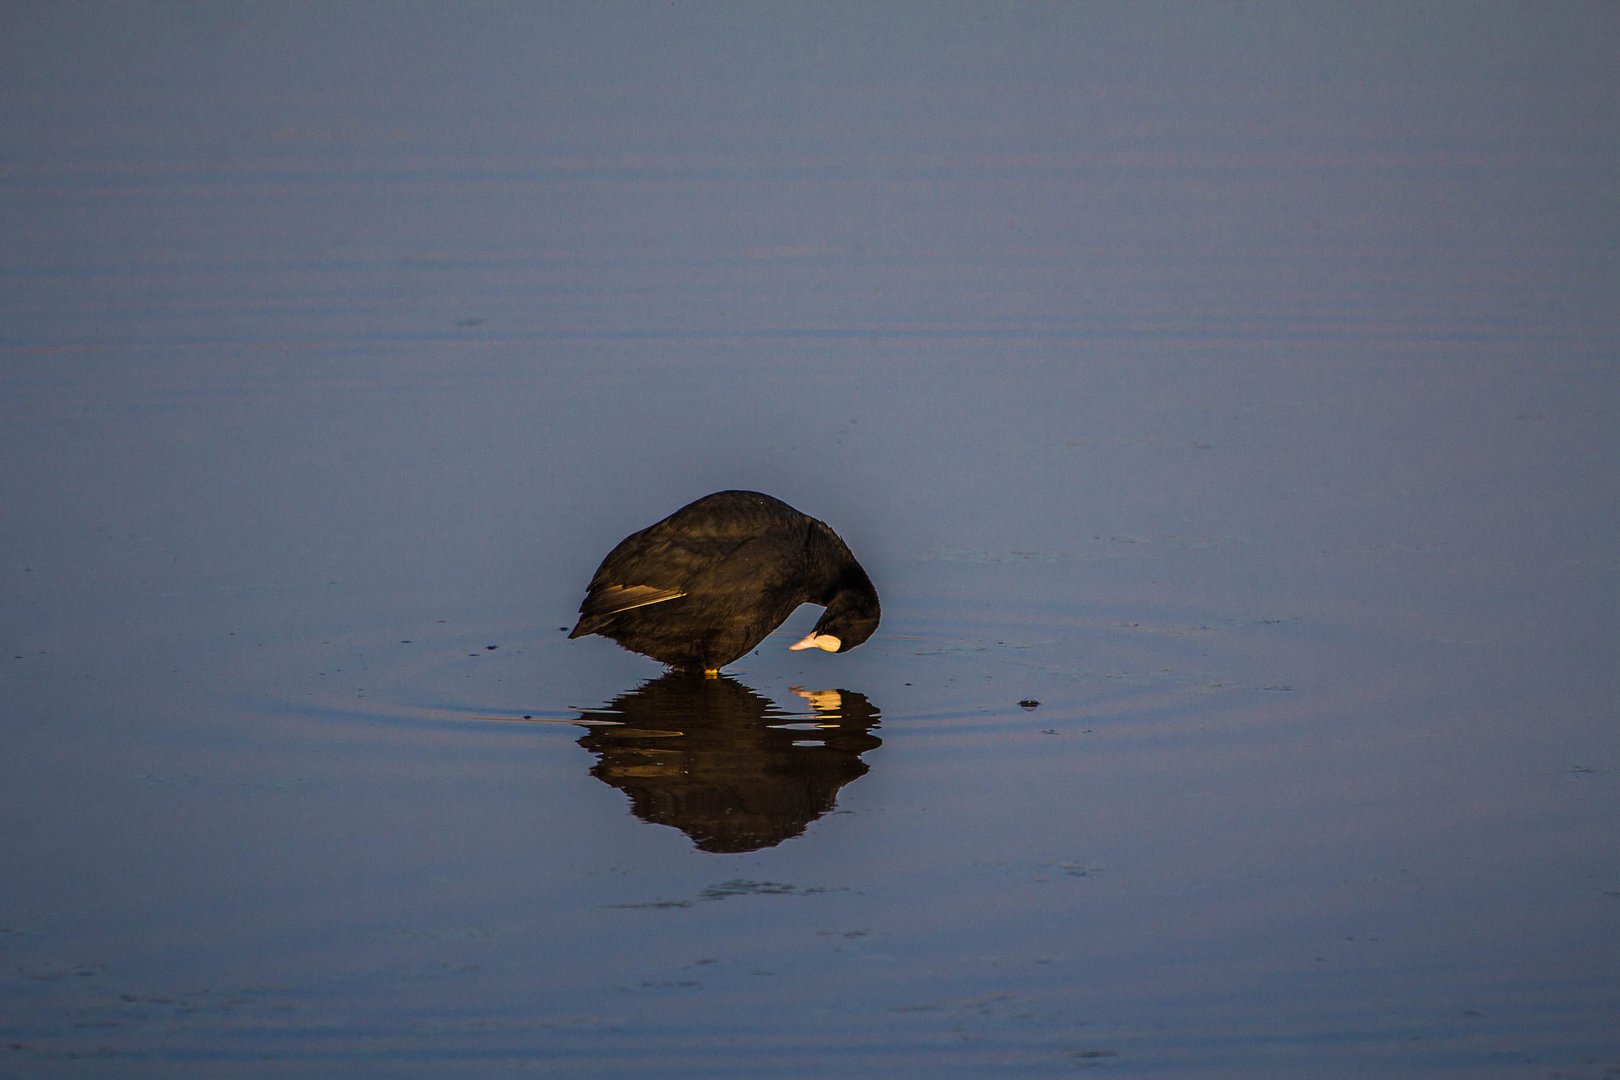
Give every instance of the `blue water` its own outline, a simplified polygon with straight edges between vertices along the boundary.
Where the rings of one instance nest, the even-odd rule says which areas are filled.
[[[485,5],[477,8],[15,8],[0,35],[0,968],[0,1075],[418,1075],[525,1072],[718,1076],[1067,1074],[1092,1067],[1146,1076],[1593,1076],[1620,1069],[1620,738],[1616,725],[1620,302],[1615,14],[1610,7]],[[883,594],[881,631],[847,656],[786,652],[816,617],[807,607],[715,684],[657,682],[661,669],[598,638],[564,641],[589,575],[613,543],[697,496],[731,486],[769,491],[836,527]]]

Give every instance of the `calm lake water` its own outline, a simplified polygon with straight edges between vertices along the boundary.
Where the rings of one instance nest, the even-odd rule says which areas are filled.
[[[1612,5],[9,5],[0,17],[0,1076],[975,1075],[1602,1077],[1620,1070],[1620,78],[1620,9]],[[564,641],[589,575],[615,541],[703,493],[763,489],[834,525],[875,578],[886,615],[877,636],[847,656],[785,651],[816,619],[807,607],[718,681],[680,679],[600,638]]]

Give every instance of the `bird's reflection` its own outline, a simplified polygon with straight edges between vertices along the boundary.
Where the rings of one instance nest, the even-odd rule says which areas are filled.
[[[731,678],[672,673],[623,694],[603,709],[584,712],[579,719],[593,725],[578,743],[600,758],[591,774],[629,795],[635,815],[647,822],[672,826],[686,833],[700,850],[719,853],[747,852],[771,846],[802,833],[809,823],[833,809],[839,789],[869,771],[860,755],[882,744],[872,733],[880,714],[864,695],[852,691],[794,691],[809,703],[808,711],[788,712]]]

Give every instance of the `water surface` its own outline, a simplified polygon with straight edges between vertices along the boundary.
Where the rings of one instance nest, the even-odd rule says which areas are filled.
[[[1616,18],[1610,7],[599,6],[486,6],[465,17],[425,8],[16,8],[0,40],[0,640],[0,1072],[21,1075],[438,1075],[461,1071],[719,1075],[979,1074],[1601,1076],[1620,1067],[1620,899],[1615,516],[1620,439]],[[717,682],[680,680],[600,639],[563,640],[594,566],[615,541],[701,494],[730,486],[766,490],[837,527],[878,583],[886,618],[876,638],[845,657],[786,652],[816,617],[807,607]]]

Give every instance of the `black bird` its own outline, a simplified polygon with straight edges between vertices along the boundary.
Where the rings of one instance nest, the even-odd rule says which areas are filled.
[[[843,540],[827,525],[770,496],[758,492],[730,490],[708,495],[624,539],[608,554],[592,578],[570,638],[596,633],[672,667],[711,674],[750,651],[804,602],[827,608],[809,635],[789,648],[844,652],[866,642],[880,622],[880,605],[874,586]]]

